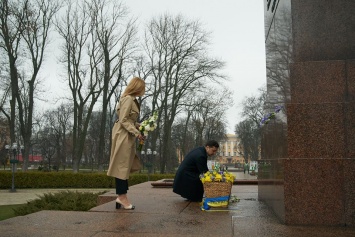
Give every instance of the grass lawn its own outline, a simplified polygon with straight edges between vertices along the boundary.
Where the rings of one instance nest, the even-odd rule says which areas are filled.
[[[25,204],[18,204],[16,205],[6,205],[0,206],[0,221],[10,218],[14,217],[16,216],[13,209],[27,205]]]

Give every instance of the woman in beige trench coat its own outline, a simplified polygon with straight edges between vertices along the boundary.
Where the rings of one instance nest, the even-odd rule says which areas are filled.
[[[116,194],[118,194],[116,201],[116,207],[118,210],[122,205],[124,209],[134,209],[135,207],[130,202],[127,196],[128,186],[128,180],[136,150],[135,141],[137,137],[140,141],[145,139],[138,129],[140,125],[137,121],[140,111],[140,107],[136,98],[145,94],[145,81],[135,76],[129,83],[126,88],[116,107],[116,111],[118,118],[113,127],[112,132],[112,144],[109,168],[107,174],[109,176],[115,177],[116,185]]]

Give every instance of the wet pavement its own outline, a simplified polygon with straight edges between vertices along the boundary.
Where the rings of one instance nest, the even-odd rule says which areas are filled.
[[[238,197],[241,201],[229,204],[228,208],[214,209],[207,211],[201,211],[199,203],[189,202],[172,192],[170,187],[160,188],[153,187],[149,181],[138,185],[131,186],[128,194],[136,209],[132,210],[115,209],[115,201],[110,201],[94,208],[87,212],[61,211],[42,211],[28,215],[11,218],[0,222],[0,236],[22,237],[31,236],[73,236],[77,237],[84,236],[106,237],[111,236],[241,236],[249,237],[258,236],[264,236],[268,237],[283,236],[321,237],[355,236],[355,229],[343,227],[319,227],[289,226],[283,225],[265,205],[258,200],[258,185],[233,185],[231,194]],[[40,195],[40,190],[30,190],[26,189],[11,193],[7,190],[0,190],[0,200],[13,200],[19,202],[28,198],[33,194]],[[108,190],[106,197],[115,198],[114,190]],[[50,192],[59,190],[41,190],[41,192]]]

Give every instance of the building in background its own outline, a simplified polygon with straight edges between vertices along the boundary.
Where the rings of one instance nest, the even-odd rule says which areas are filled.
[[[227,166],[232,166],[238,168],[242,168],[245,161],[243,156],[241,156],[241,152],[239,152],[239,140],[236,134],[226,134],[226,140],[219,141],[219,145],[220,145],[218,156],[217,158],[218,162]]]

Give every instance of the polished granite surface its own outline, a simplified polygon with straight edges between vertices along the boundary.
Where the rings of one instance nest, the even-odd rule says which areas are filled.
[[[355,226],[355,137],[355,69],[355,45],[354,36],[355,18],[353,12],[355,8],[355,1],[347,0],[335,2],[319,0],[310,1],[302,0],[279,0],[274,11],[265,9],[265,20],[267,81],[268,99],[266,109],[271,113],[275,106],[283,105],[283,110],[276,114],[276,118],[262,126],[262,159],[259,163],[259,198],[269,205],[284,224],[299,225],[350,226]],[[271,1],[265,0],[265,4]]]

